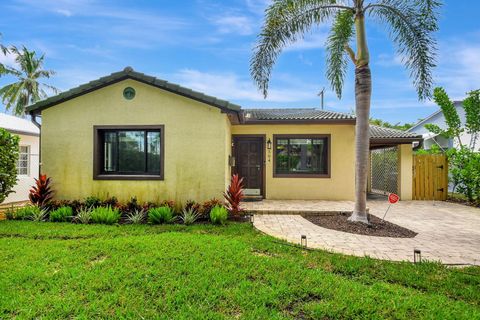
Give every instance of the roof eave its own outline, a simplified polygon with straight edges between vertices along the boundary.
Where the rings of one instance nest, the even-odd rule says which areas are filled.
[[[269,125],[282,124],[347,124],[352,125],[356,123],[356,119],[286,119],[264,120],[249,120],[245,119],[241,124],[250,125],[265,125],[265,124]]]
[[[56,96],[45,99],[27,107],[25,111],[32,115],[41,113],[41,111],[91,92],[98,90],[105,87],[125,80],[130,79],[182,96],[202,103],[216,107],[226,113],[237,113],[241,111],[241,107],[224,100],[222,100],[196,92],[180,86],[165,82],[159,81],[156,78],[137,74],[134,72],[121,72],[110,75],[111,78],[106,81],[102,82],[102,78],[98,79],[99,83],[90,88],[83,90],[78,90],[78,93],[70,94],[63,98],[61,97],[62,93]],[[207,98],[215,101],[208,101],[197,96],[198,95],[203,95]],[[88,86],[88,83],[83,85],[84,86]],[[168,85],[159,85],[164,83]]]

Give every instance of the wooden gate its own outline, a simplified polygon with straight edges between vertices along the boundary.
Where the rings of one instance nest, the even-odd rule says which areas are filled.
[[[431,155],[429,154],[425,155],[413,155],[413,200],[438,200],[442,201],[447,199],[448,187],[448,163],[445,155]]]

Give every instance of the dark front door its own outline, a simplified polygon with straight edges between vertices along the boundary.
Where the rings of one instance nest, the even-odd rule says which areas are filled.
[[[244,179],[245,195],[263,195],[263,165],[264,161],[263,156],[263,146],[264,142],[262,137],[235,137],[234,140],[235,157],[236,161],[235,166],[235,172]]]

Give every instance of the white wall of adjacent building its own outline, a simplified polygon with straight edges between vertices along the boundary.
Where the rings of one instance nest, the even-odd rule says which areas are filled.
[[[19,144],[19,159],[17,163],[17,182],[12,191],[2,204],[4,204],[27,201],[30,188],[34,185],[35,181],[39,174],[39,158],[40,130],[31,121],[3,113],[0,113],[0,128],[5,129],[13,134],[18,135],[20,139]]]
[[[34,179],[38,177],[39,173],[39,136],[21,135],[19,133],[20,140],[19,144],[20,148],[19,159],[17,165],[17,183],[13,189],[13,193],[9,194],[4,203],[10,203],[24,201],[28,200],[29,189],[35,184]]]

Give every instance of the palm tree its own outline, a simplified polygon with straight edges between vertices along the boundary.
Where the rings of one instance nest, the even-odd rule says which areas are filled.
[[[7,47],[5,47],[1,42],[0,44],[0,51],[3,55],[7,55],[9,52]],[[0,64],[0,76],[6,73],[7,72],[5,67],[1,62]],[[1,40],[2,35],[0,32],[0,38]]]
[[[366,208],[366,198],[369,144],[369,122],[371,91],[371,74],[369,66],[370,60],[365,24],[366,17],[383,24],[389,29],[389,34],[397,48],[397,52],[403,59],[403,63],[409,70],[420,99],[430,98],[432,83],[432,70],[435,66],[436,44],[433,34],[438,28],[437,21],[439,2],[435,0],[381,0],[369,2],[362,0],[276,0],[265,10],[265,21],[251,60],[251,74],[256,84],[266,98],[271,71],[282,49],[302,37],[314,26],[331,21],[332,25],[327,42],[326,76],[340,99],[349,59],[354,63],[355,70],[356,134],[355,142],[356,158],[355,206],[350,220],[368,223]],[[356,52],[350,47],[350,43],[354,38],[356,43]]]
[[[55,93],[59,92],[56,88],[50,85],[40,82],[41,78],[50,78],[54,73],[54,71],[42,69],[44,60],[44,55],[38,57],[35,51],[29,51],[24,45],[21,50],[12,45],[7,50],[16,56],[14,61],[18,64],[19,68],[7,66],[2,66],[5,74],[11,75],[17,78],[16,82],[6,85],[0,89],[0,97],[7,111],[13,109],[13,114],[20,116],[24,116],[25,107],[48,96],[44,89],[50,89]]]

